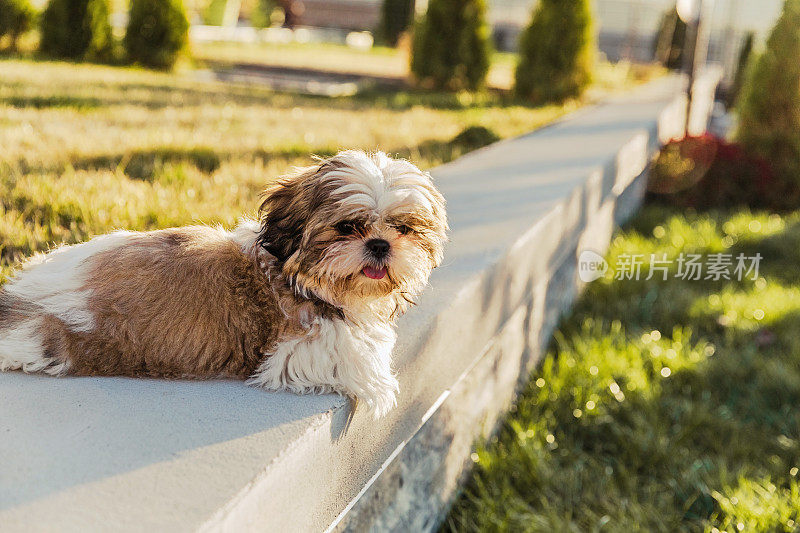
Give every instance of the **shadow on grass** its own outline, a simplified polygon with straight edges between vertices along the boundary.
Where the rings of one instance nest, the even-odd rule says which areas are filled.
[[[209,174],[218,170],[223,162],[232,160],[259,161],[264,164],[274,161],[290,162],[301,159],[313,164],[313,156],[325,158],[335,155],[338,151],[338,147],[326,146],[312,147],[302,144],[274,148],[242,151],[226,151],[204,146],[187,147],[173,146],[164,146],[143,150],[137,150],[88,156],[70,156],[66,162],[56,165],[31,164],[24,160],[18,161],[16,170],[22,174],[34,172],[58,172],[67,167],[77,170],[95,170],[120,171],[130,178],[150,182],[156,181],[164,172],[166,167],[185,164],[191,165],[201,172]],[[469,126],[450,140],[429,139],[417,145],[398,147],[388,153],[413,160],[424,160],[433,165],[449,162],[466,153],[497,141],[500,137],[491,130],[481,126]]]
[[[290,109],[300,106],[308,108],[330,108],[355,111],[378,108],[396,111],[403,111],[420,106],[435,110],[454,111],[473,109],[499,108],[514,106],[537,107],[492,94],[461,94],[400,90],[374,89],[346,97],[333,97],[277,91],[268,91],[262,87],[245,91],[243,87],[232,85],[223,89],[194,89],[165,85],[132,84],[120,83],[109,87],[120,92],[119,96],[94,97],[61,95],[10,96],[0,97],[0,104],[15,108],[50,109],[67,108],[86,110],[115,106],[134,106],[155,110],[178,106],[196,106],[224,104],[235,100],[237,105],[266,105],[278,109]],[[149,96],[133,95],[139,92],[147,92]]]
[[[80,110],[104,107],[107,104],[99,98],[61,95],[55,96],[18,96],[0,97],[0,105],[3,105],[15,108],[30,108],[37,109],[60,108],[71,108]]]
[[[419,89],[391,90],[374,88],[363,91],[353,96],[340,99],[342,103],[351,105],[357,108],[362,107],[379,107],[394,110],[406,110],[417,106],[421,106],[433,109],[455,111],[459,110],[517,106],[536,107],[521,101],[517,101],[501,91],[489,91],[474,93],[457,93],[417,90]]]
[[[778,232],[764,238],[744,238],[724,252],[763,255],[760,281],[609,281],[592,283],[570,317],[564,321],[549,354],[534,375],[496,439],[478,450],[479,460],[473,475],[442,528],[449,531],[573,530],[577,531],[700,530],[714,526],[778,531],[792,530],[800,509],[778,512],[774,501],[793,501],[800,453],[800,340],[800,299],[796,298],[798,240],[800,227],[795,216]],[[652,236],[654,227],[674,228],[677,213],[646,209],[615,246],[612,255],[644,241],[660,251]],[[696,254],[718,253],[717,245],[699,239],[686,245]],[[691,214],[680,228],[689,236],[698,224]],[[730,219],[726,214],[708,214],[719,229]],[[760,320],[745,316],[755,310],[767,311]]]
[[[154,110],[176,107],[185,107],[224,104],[235,100],[238,105],[270,105],[276,107],[294,107],[287,103],[283,106],[277,105],[272,95],[246,94],[241,91],[229,90],[229,91],[190,89],[167,85],[161,86],[155,85],[118,83],[109,85],[107,89],[116,92],[103,97],[76,95],[16,95],[0,97],[0,105],[23,109],[60,109],[93,110],[117,106],[126,106],[141,107]]]
[[[178,147],[159,147],[154,149],[144,150],[137,150],[120,154],[114,154],[72,159],[71,166],[79,170],[110,170],[121,169],[129,178],[149,181],[153,181],[162,167],[167,164],[189,163],[202,172],[207,173],[213,172],[220,167],[222,158],[214,149],[203,147],[182,148]]]
[[[1,85],[17,93],[0,97],[0,104],[16,108],[48,109],[67,108],[82,110],[90,110],[114,106],[134,106],[155,110],[178,106],[192,107],[197,106],[217,105],[233,102],[240,106],[255,105],[266,105],[278,109],[291,109],[296,107],[355,110],[380,108],[395,111],[402,111],[421,106],[435,110],[453,111],[518,106],[535,108],[541,106],[514,99],[505,92],[494,90],[473,93],[465,92],[455,93],[406,88],[369,88],[351,96],[333,97],[272,90],[266,86],[237,84],[233,83],[196,84],[192,87],[176,78],[174,83],[145,83],[111,78],[102,81],[102,89],[108,93],[101,96],[91,95],[44,94],[26,95],[25,91],[30,89],[30,84],[16,81],[3,81]]]
[[[450,162],[467,153],[498,141],[500,137],[490,129],[480,126],[468,126],[450,140],[428,139],[412,147],[401,147],[387,151],[391,155],[416,161],[422,160],[433,166]]]
[[[131,179],[153,182],[159,178],[168,166],[189,165],[206,174],[210,174],[219,169],[223,162],[234,160],[270,162],[275,160],[288,162],[301,158],[307,159],[309,164],[313,162],[312,156],[327,157],[334,155],[337,150],[331,147],[321,147],[313,148],[303,145],[282,147],[276,150],[262,149],[237,152],[202,146],[187,147],[173,146],[164,146],[146,149],[86,156],[68,156],[66,161],[54,164],[31,163],[25,160],[18,161],[14,167],[10,166],[11,171],[21,174],[36,172],[61,172],[66,168],[95,171],[120,171]]]

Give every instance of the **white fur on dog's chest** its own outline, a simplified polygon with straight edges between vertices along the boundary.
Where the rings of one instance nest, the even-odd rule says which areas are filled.
[[[370,323],[357,325],[342,319],[326,319],[318,318],[310,325],[306,334],[278,342],[274,349],[265,354],[264,360],[254,375],[248,380],[249,384],[273,390],[290,390],[297,393],[316,392],[339,392],[358,397],[375,416],[382,416],[395,406],[398,383],[391,368],[391,353],[397,336],[390,325],[385,323]]]

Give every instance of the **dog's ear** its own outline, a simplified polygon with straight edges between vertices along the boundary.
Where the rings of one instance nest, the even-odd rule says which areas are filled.
[[[326,169],[326,163],[299,169],[295,174],[282,178],[263,192],[264,199],[259,209],[259,215],[261,222],[261,233],[258,240],[259,244],[281,261],[285,261],[298,250],[301,244],[304,230],[311,215],[318,206],[320,199],[320,177]]]
[[[285,260],[298,250],[301,242],[307,216],[306,214],[307,206],[303,205],[303,183],[313,174],[311,169],[307,168],[295,175],[283,178],[268,188],[263,193],[263,201],[259,209],[259,216],[261,223],[261,233],[258,240],[260,245],[281,261]]]

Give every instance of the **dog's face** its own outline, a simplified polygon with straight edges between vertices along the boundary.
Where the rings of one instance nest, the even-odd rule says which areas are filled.
[[[425,285],[432,269],[441,262],[447,227],[444,199],[433,185],[429,176],[407,161],[391,159],[382,153],[369,154],[359,151],[344,151],[316,166],[303,169],[296,175],[286,178],[265,192],[265,199],[261,207],[262,223],[261,244],[282,262],[284,272],[301,291],[308,291],[337,306],[362,308],[389,295],[401,307]]]

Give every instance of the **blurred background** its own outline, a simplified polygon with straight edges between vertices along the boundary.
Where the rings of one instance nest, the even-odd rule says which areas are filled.
[[[189,34],[196,51],[195,57],[202,60],[241,59],[277,66],[324,66],[334,69],[346,56],[336,57],[332,52],[313,58],[300,58],[298,53],[282,58],[271,57],[276,50],[288,54],[280,45],[303,44],[344,45],[359,51],[376,47],[387,56],[380,62],[348,65],[354,73],[394,76],[404,75],[407,62],[401,55],[410,46],[403,34],[411,27],[414,17],[424,16],[428,0],[217,0],[186,0],[184,4],[191,27]],[[659,49],[667,35],[675,31],[675,0],[593,0],[598,50],[610,62],[625,61],[645,63],[660,60]],[[707,0],[705,4],[708,38],[708,61],[725,67],[723,85],[732,83],[741,47],[750,34],[762,39],[780,14],[782,0]],[[516,52],[520,34],[530,20],[537,2],[528,0],[491,0],[486,2],[486,19],[490,29],[493,48],[499,52]],[[119,35],[124,34],[128,21],[128,0],[110,0],[110,24]],[[510,86],[510,78],[498,74],[489,80],[499,87]],[[46,0],[30,0],[33,7],[40,11],[46,7]],[[395,55],[391,50],[399,43],[400,48]]]
[[[225,39],[246,42],[291,40],[299,42],[314,41],[351,42],[354,46],[365,45],[369,40],[359,40],[354,36],[347,40],[349,32],[370,32],[379,39],[383,4],[382,0],[288,0],[280,5],[262,0],[213,0],[209,2],[194,0],[191,5],[193,23],[199,25],[224,26],[241,30],[220,32],[210,28],[196,28],[195,37],[199,40]],[[675,10],[675,0],[596,0],[594,4],[598,33],[598,48],[610,62],[624,60],[643,62],[656,61],[656,43],[659,33],[669,29],[671,13]],[[709,61],[725,65],[727,73],[734,70],[738,49],[750,32],[762,37],[780,14],[782,0],[716,0],[707,12],[709,27]],[[536,2],[520,0],[489,0],[487,4],[487,16],[495,49],[515,53],[520,33],[527,24]],[[266,10],[271,22],[294,28],[305,28],[297,36],[282,32],[254,32],[247,29],[262,26],[267,21]],[[410,1],[410,8],[422,15],[427,8],[427,0]],[[121,14],[119,18],[121,25],[125,16]],[[287,9],[291,14],[287,20]]]

